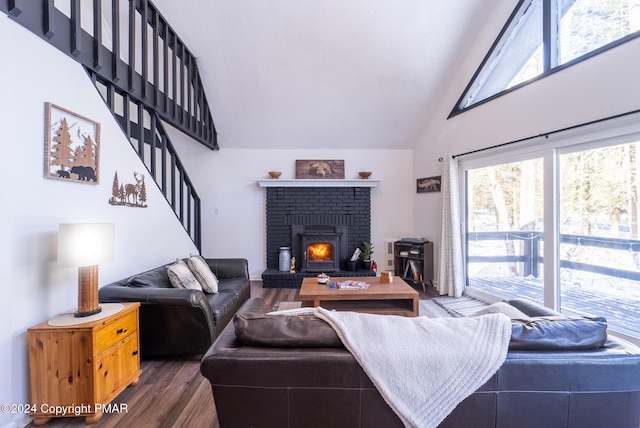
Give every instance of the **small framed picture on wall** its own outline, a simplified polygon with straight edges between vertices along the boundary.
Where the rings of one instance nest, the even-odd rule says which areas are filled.
[[[417,179],[416,188],[417,193],[437,192],[441,191],[441,176],[434,176],[430,177],[421,178]]]

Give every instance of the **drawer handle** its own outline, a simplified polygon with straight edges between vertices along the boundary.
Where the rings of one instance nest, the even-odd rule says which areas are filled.
[[[133,357],[134,356],[138,355],[138,350],[136,350],[132,352]]]
[[[121,328],[117,330],[116,333],[117,334],[121,334],[125,331],[123,330],[125,329]]]

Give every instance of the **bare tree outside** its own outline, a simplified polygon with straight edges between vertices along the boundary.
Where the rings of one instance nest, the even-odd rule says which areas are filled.
[[[640,30],[640,0],[559,0],[561,5],[573,3],[567,11],[561,18],[559,25],[559,47],[560,63],[564,63],[601,47],[636,31]]]
[[[469,200],[474,204],[469,206],[467,231],[472,232],[479,232],[493,230],[499,232],[495,236],[499,243],[495,245],[485,242],[482,248],[478,248],[478,255],[488,250],[492,254],[500,255],[502,247],[506,256],[519,256],[523,254],[524,245],[521,239],[515,239],[508,233],[521,230],[542,231],[541,224],[543,209],[542,188],[543,178],[542,163],[541,159],[524,161],[499,165],[473,170],[468,172],[469,193]],[[508,262],[504,266],[510,276],[523,275],[523,266],[516,262]]]
[[[565,153],[558,156],[558,209],[560,293],[560,304],[563,312],[579,314],[596,314],[607,316],[611,323],[629,331],[640,333],[638,318],[640,311],[640,240],[638,223],[639,199],[637,180],[640,164],[636,155],[639,143],[630,143]],[[508,298],[526,297],[543,302],[543,263],[556,262],[545,257],[542,250],[543,214],[543,181],[552,174],[543,170],[542,158],[496,165],[467,171],[467,227],[468,285]]]
[[[557,25],[558,30],[557,43],[557,57],[553,60],[558,64],[564,64],[572,60],[640,30],[640,0],[557,0],[559,13]],[[541,44],[531,55],[507,86],[509,88],[539,75],[544,71],[543,62],[543,48]]]

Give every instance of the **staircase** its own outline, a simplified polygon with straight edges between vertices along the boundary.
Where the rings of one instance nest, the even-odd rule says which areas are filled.
[[[111,83],[100,78],[95,73],[88,71],[96,87],[144,164],[196,246],[201,250],[201,222],[200,218],[201,206],[200,199],[168,136],[165,131],[157,114],[143,103],[117,88]]]
[[[0,10],[8,14],[11,18],[83,65],[124,132],[198,249],[201,245],[200,199],[162,125],[163,120],[212,150],[218,150],[216,131],[194,57],[151,2],[147,0],[0,0]]]

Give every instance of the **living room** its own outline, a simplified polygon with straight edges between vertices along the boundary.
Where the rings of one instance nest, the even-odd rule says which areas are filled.
[[[446,77],[431,100],[400,100],[413,108],[403,113],[402,127],[390,123],[383,134],[375,134],[364,126],[388,120],[385,114],[394,109],[393,103],[362,122],[341,118],[349,123],[332,131],[332,121],[349,113],[342,108],[332,114],[331,104],[342,97],[329,97],[319,105],[307,105],[311,112],[304,115],[303,92],[260,110],[264,122],[280,111],[279,124],[292,123],[291,127],[264,128],[262,122],[243,129],[246,108],[260,96],[260,85],[250,86],[246,98],[229,109],[216,105],[218,97],[226,101],[235,95],[224,95],[224,84],[204,81],[219,132],[220,150],[214,152],[169,126],[168,131],[202,199],[202,255],[206,257],[239,257],[248,259],[251,278],[258,281],[265,268],[265,194],[256,181],[268,178],[267,171],[280,170],[283,179],[294,177],[296,159],[344,159],[346,178],[357,178],[359,171],[372,171],[381,184],[372,191],[371,240],[380,253],[385,239],[412,236],[426,237],[439,246],[441,217],[441,192],[416,193],[416,178],[442,175],[441,156],[477,150],[638,110],[640,94],[636,71],[640,68],[640,39],[634,39],[454,117],[447,117],[514,8],[512,4],[486,2],[489,13],[476,4],[474,11],[478,15],[459,28],[457,51],[448,54]],[[3,188],[2,267],[8,281],[1,291],[2,318],[7,328],[2,336],[1,373],[9,381],[0,393],[3,403],[25,403],[28,399],[27,328],[77,306],[77,270],[57,267],[57,235],[59,223],[88,222],[112,222],[116,227],[114,261],[100,265],[100,284],[104,285],[198,251],[156,186],[148,185],[148,207],[138,208],[108,205],[114,173],[124,182],[133,182],[135,172],[146,174],[145,168],[81,66],[7,17],[0,25],[5,61],[0,71],[3,84],[1,124],[10,155]],[[50,102],[101,123],[100,179],[98,183],[73,183],[43,178],[45,103]],[[394,80],[407,79],[403,88],[420,85],[419,75],[426,71],[392,57],[386,69],[392,76],[385,84],[394,89]],[[337,65],[326,85],[337,80],[345,88],[359,80],[357,75],[342,72]],[[174,12],[176,29],[187,40],[198,37],[194,30]],[[0,426],[23,426],[24,415],[1,414]],[[297,86],[314,88],[316,70],[308,70]],[[156,2],[160,10],[178,7],[180,2]],[[330,65],[336,60],[319,57],[309,65]],[[229,82],[235,71],[232,67],[219,78]],[[387,87],[376,101],[386,103],[390,91]],[[370,112],[370,106],[362,104],[355,107]],[[282,70],[269,73],[272,81]],[[236,57],[248,51],[237,48]],[[398,78],[391,71],[401,67]],[[349,6],[352,13],[362,6]],[[382,56],[393,51],[388,45]],[[243,28],[251,35],[251,25]],[[208,61],[202,57],[200,68]]]

